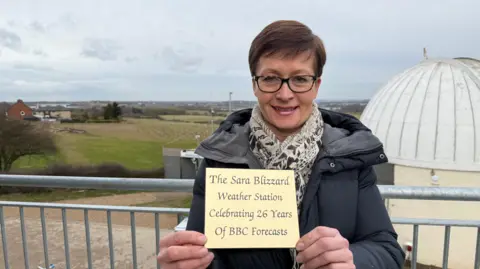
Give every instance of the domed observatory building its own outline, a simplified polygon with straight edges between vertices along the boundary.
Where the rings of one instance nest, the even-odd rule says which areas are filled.
[[[431,186],[480,187],[480,61],[472,58],[456,58],[452,59],[426,59],[395,76],[376,92],[366,107],[360,119],[383,142],[389,162],[386,167],[379,166],[379,176],[387,177],[394,185],[409,186]],[[480,220],[480,202],[461,202],[406,200],[390,200],[387,206],[392,217],[461,219]],[[473,268],[476,236],[476,228],[451,227],[449,268]],[[418,262],[441,266],[443,253],[444,227],[420,226],[419,237]],[[406,244],[413,241],[413,228],[409,225],[396,225],[400,244]]]

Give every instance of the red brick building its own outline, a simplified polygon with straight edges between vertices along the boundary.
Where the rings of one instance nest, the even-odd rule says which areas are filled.
[[[24,103],[20,98],[17,102],[9,107],[6,112],[8,118],[16,119],[18,120],[22,120],[26,118],[32,118],[33,116],[33,112],[31,108],[25,104]]]

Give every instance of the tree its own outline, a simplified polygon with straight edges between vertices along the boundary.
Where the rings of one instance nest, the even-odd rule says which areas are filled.
[[[111,104],[110,103],[105,107],[104,108],[104,119],[107,120],[111,119],[112,117],[113,112],[113,108]]]
[[[112,117],[117,120],[121,117],[122,113],[121,106],[120,108],[117,102],[113,102],[112,107]]]
[[[113,120],[118,120],[122,113],[121,109],[118,104],[117,102],[113,102],[113,104],[109,103],[108,105],[104,107],[104,119],[106,120],[115,119]]]
[[[6,172],[10,170],[14,162],[20,158],[26,156],[45,156],[57,153],[57,148],[53,138],[53,134],[48,130],[48,126],[40,122],[35,122],[9,119],[4,116],[0,115],[0,172]]]

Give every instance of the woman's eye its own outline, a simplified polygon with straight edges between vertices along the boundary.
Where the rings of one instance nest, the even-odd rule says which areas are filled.
[[[277,79],[277,77],[271,76],[266,76],[268,77],[264,77],[263,80],[266,82],[276,81]]]
[[[293,81],[296,83],[304,83],[308,82],[308,79],[304,77],[299,76],[297,77],[293,77]]]

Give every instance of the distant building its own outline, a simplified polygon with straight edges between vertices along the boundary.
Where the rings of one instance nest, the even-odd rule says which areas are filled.
[[[10,104],[9,104],[5,102],[0,102],[0,116],[6,116],[7,114],[8,109],[10,108]]]
[[[395,76],[376,92],[362,113],[360,120],[383,142],[389,163],[392,167],[391,172],[382,176],[391,177],[394,185],[411,186],[473,187],[480,187],[480,61],[469,58],[457,58],[453,59],[426,59]],[[388,201],[388,209],[391,216],[396,217],[451,219],[480,219],[480,203],[434,201],[412,200],[394,200]],[[449,268],[472,268],[474,259],[476,235],[476,228],[453,227],[451,232],[450,245]],[[419,233],[419,241],[418,262],[442,267],[444,228],[422,226]],[[408,225],[395,225],[401,245],[412,241],[412,227]]]
[[[27,105],[20,99],[14,104],[9,106],[6,110],[6,114],[8,118],[20,120],[29,120],[33,118],[33,112],[31,108]],[[7,103],[3,103],[4,105]]]
[[[72,113],[71,109],[64,107],[41,107],[33,111],[33,115],[41,119],[71,119],[72,117]]]

